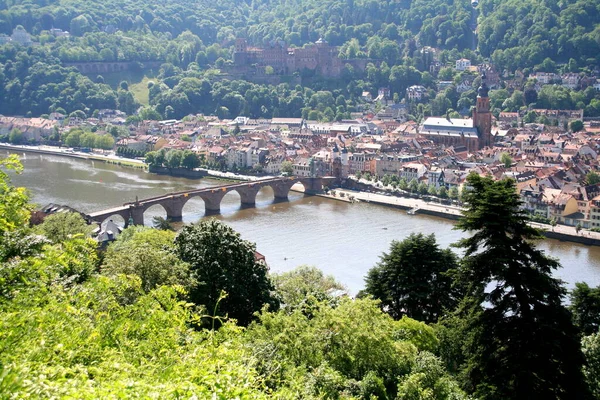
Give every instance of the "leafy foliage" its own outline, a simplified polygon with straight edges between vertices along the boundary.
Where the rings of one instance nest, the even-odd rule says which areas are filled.
[[[230,227],[215,219],[208,219],[192,225],[185,226],[174,240],[178,257],[189,264],[193,282],[189,297],[194,303],[205,306],[211,312],[218,305],[218,315],[225,315],[236,320],[240,325],[248,325],[253,318],[253,314],[261,309],[265,304],[277,310],[279,304],[273,293],[273,286],[267,274],[266,264],[255,260],[255,245],[240,238],[239,234]],[[227,292],[227,297],[218,304],[222,291]]]
[[[20,174],[22,167],[16,155],[9,155],[8,157],[0,160],[0,234],[13,231],[26,225],[28,221],[32,207],[28,202],[29,198],[25,188],[17,187],[12,186],[10,178],[7,171],[13,171]]]
[[[596,398],[600,398],[600,334],[598,331],[597,333],[587,336],[582,339],[582,350],[586,360],[586,363],[583,368],[584,374],[592,395]]]
[[[225,398],[243,397],[266,398],[260,379],[252,367],[253,362],[241,346],[234,344],[239,333],[237,328],[227,325],[217,333],[198,332],[191,329],[188,323],[194,320],[193,311],[186,303],[179,300],[179,294],[175,288],[163,287],[144,295],[138,277],[97,277],[84,284],[65,291],[59,288],[52,289],[41,298],[30,293],[22,294],[18,300],[39,305],[35,307],[20,308],[16,299],[13,308],[0,313],[0,357],[7,371],[15,373],[24,380],[11,392],[18,397],[74,397],[88,399],[114,397],[171,397],[195,395],[206,398],[217,392]]]
[[[575,284],[575,288],[571,293],[570,298],[571,302],[570,309],[573,314],[574,323],[579,327],[583,335],[590,335],[599,331],[600,327],[600,287],[591,288],[585,283],[579,282]]]
[[[54,243],[58,243],[76,236],[89,237],[94,227],[86,223],[86,222],[80,214],[73,212],[68,212],[64,213],[57,213],[49,215],[45,218],[43,223],[39,227],[39,231]]]
[[[345,287],[335,280],[334,276],[325,276],[322,271],[315,267],[307,266],[300,266],[291,271],[278,274],[271,275],[276,292],[281,298],[282,307],[291,312],[296,309],[303,309],[307,312],[315,303],[326,302],[333,305],[340,296],[348,294]]]
[[[146,293],[162,285],[181,285],[186,288],[190,288],[189,266],[177,257],[173,243],[175,236],[175,232],[148,228],[129,227],[107,248],[101,272],[106,275],[138,275],[141,280],[141,287]]]
[[[258,322],[251,325],[247,334],[248,345],[256,357],[261,360],[257,368],[266,377],[269,387],[286,392],[284,388],[300,390],[304,389],[304,396],[319,398],[357,397],[367,399],[374,395],[380,398],[394,398],[399,385],[406,379],[410,379],[415,369],[424,375],[427,387],[436,386],[441,378],[450,380],[441,367],[436,369],[442,373],[438,375],[434,369],[418,367],[420,358],[430,358],[434,364],[439,363],[433,355],[426,355],[431,346],[418,338],[427,335],[433,336],[433,330],[424,324],[408,319],[395,321],[380,311],[376,302],[369,299],[353,300],[344,297],[336,308],[324,304],[310,316],[297,309],[291,313],[282,310],[278,313],[263,312]],[[438,392],[431,399],[465,398],[455,382],[453,388],[443,395]],[[412,335],[407,332],[416,333],[413,324],[419,324],[420,335]]]
[[[448,249],[443,250],[438,247],[434,235],[412,234],[401,242],[393,241],[389,253],[384,253],[379,263],[368,272],[364,293],[381,300],[382,309],[398,320],[404,315],[425,322],[435,322],[446,312],[454,309],[461,297],[460,291],[453,287],[453,280],[449,272],[458,267],[457,256]]]

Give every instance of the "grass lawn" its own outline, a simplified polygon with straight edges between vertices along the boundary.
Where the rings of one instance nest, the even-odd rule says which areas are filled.
[[[158,72],[158,69],[148,69],[140,71],[126,71],[106,73],[101,74],[103,77],[106,84],[110,85],[113,89],[117,89],[120,82],[125,81],[129,84],[129,89],[132,93],[135,99],[140,103],[146,107],[149,103],[149,92],[147,86],[148,82],[151,81],[157,82],[156,76]],[[97,75],[88,75],[94,81]]]
[[[138,102],[145,106],[149,106],[149,91],[147,86],[149,81],[154,81],[156,84],[157,80],[155,78],[151,78],[145,75],[140,82],[134,83],[129,85],[129,89],[130,91]]]

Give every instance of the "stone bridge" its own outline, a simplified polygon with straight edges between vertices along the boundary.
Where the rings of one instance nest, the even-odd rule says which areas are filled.
[[[237,183],[226,185],[173,193],[127,203],[122,206],[96,212],[88,214],[88,220],[100,223],[113,216],[120,215],[128,224],[130,220],[136,225],[144,225],[144,214],[147,209],[155,205],[161,205],[167,213],[167,219],[174,221],[181,221],[184,207],[188,200],[195,197],[200,197],[205,203],[205,215],[219,214],[221,201],[228,192],[235,191],[239,194],[242,208],[255,206],[257,193],[264,187],[271,187],[274,193],[275,201],[287,201],[290,189],[295,183],[303,184],[306,194],[314,194],[322,191],[323,187],[336,179],[332,177],[315,178],[305,177],[276,177],[257,181]]]

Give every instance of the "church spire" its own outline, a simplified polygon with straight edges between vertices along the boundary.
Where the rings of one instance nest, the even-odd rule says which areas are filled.
[[[491,132],[492,116],[490,110],[489,88],[487,85],[485,71],[481,76],[481,84],[478,90],[478,94],[476,102],[476,106],[473,115],[473,125],[478,129],[479,143],[479,149],[492,146],[492,137]]]

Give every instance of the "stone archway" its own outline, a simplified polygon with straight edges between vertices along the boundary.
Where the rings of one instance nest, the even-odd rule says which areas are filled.
[[[206,215],[206,204],[203,198],[199,196],[193,196],[188,198],[185,202],[182,207],[182,218],[183,222],[190,223],[196,222],[202,218]]]
[[[144,226],[154,226],[154,217],[160,217],[168,220],[168,212],[165,206],[159,203],[146,207],[143,212],[143,216]]]

